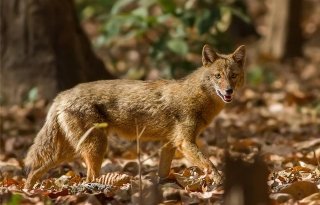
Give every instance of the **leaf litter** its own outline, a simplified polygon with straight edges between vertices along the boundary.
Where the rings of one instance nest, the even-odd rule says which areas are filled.
[[[249,169],[259,173],[265,171],[255,171],[260,169],[255,163],[256,156],[260,157],[266,165],[268,174],[266,180],[261,184],[267,184],[270,203],[277,204],[319,204],[320,172],[319,158],[320,154],[320,89],[320,69],[306,79],[298,76],[306,76],[303,69],[311,65],[299,63],[300,68],[292,68],[292,64],[272,65],[269,70],[279,77],[269,84],[253,85],[249,83],[238,95],[233,103],[223,110],[208,129],[196,140],[200,148],[225,175],[225,163],[226,156],[243,161],[233,172],[240,172]],[[142,194],[142,199],[150,204],[206,204],[210,203],[223,204],[225,200],[235,198],[246,190],[254,194],[254,190],[244,183],[260,176],[247,175],[242,177],[237,176],[230,184],[231,189],[227,189],[227,185],[221,186],[215,186],[210,177],[188,162],[177,152],[171,168],[171,173],[167,182],[158,184],[156,173],[159,156],[154,152],[162,146],[157,142],[141,142],[141,159],[142,193],[140,193],[138,186],[139,164],[137,160],[136,144],[111,135],[109,139],[110,144],[108,154],[103,164],[100,177],[94,182],[86,183],[84,175],[86,169],[81,162],[77,161],[67,164],[63,164],[47,173],[43,180],[35,185],[34,189],[24,191],[23,187],[26,177],[23,167],[23,158],[34,137],[44,120],[48,105],[43,101],[38,101],[20,106],[0,107],[1,126],[0,151],[0,197],[3,203],[30,204],[58,203],[89,204],[138,204]],[[292,75],[286,75],[290,70]]]

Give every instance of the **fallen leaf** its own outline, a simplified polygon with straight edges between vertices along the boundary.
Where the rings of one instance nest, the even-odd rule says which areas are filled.
[[[280,203],[284,203],[290,200],[290,199],[294,199],[293,198],[290,194],[286,193],[273,193],[275,194],[271,194],[270,197],[271,199],[277,201],[275,202],[282,204]]]
[[[19,185],[20,183],[16,180],[12,178],[7,178],[3,180],[3,186],[10,187],[8,186],[15,185]]]
[[[63,189],[63,190],[55,192],[52,192],[48,193],[48,196],[51,198],[56,198],[60,196],[65,196],[69,194],[69,193],[68,189]]]
[[[319,193],[315,193],[306,197],[299,201],[299,202],[303,204],[314,205],[320,204],[320,193],[318,192]]]
[[[260,150],[262,145],[256,142],[251,139],[241,139],[236,141],[231,144],[230,145],[231,150],[234,151],[238,152],[249,153],[253,151],[254,150]]]
[[[204,174],[202,170],[201,170],[197,167],[192,167],[185,169],[181,174],[179,173],[174,173],[174,175],[178,183],[187,190],[190,191],[202,191],[203,187],[203,186],[207,186],[208,184],[212,183],[212,180]]]
[[[297,200],[299,200],[308,196],[319,191],[316,184],[308,181],[298,181],[293,183],[287,187],[281,190],[280,193],[286,193],[292,195],[293,198]]]
[[[133,177],[129,175],[124,173],[120,173],[114,172],[116,173],[108,173],[97,178],[95,181],[96,182],[106,185],[117,186],[121,186],[125,184],[130,182],[132,178]]]

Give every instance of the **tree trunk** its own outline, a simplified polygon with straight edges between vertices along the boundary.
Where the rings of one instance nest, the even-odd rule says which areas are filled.
[[[269,0],[269,11],[267,15],[266,22],[268,28],[267,32],[262,40],[262,52],[269,57],[277,59],[281,59],[302,56],[302,51],[303,39],[302,35],[301,22],[302,0]]]
[[[96,57],[91,48],[90,43],[79,24],[76,14],[73,0],[0,0],[1,20],[1,43],[1,62],[0,66],[1,72],[1,103],[13,104],[24,102],[27,98],[29,91],[33,88],[37,88],[39,98],[52,99],[58,92],[69,88],[81,82],[93,81],[100,79],[109,79],[114,77],[106,70],[102,61]]]
[[[302,56],[303,39],[301,26],[302,12],[303,5],[302,4],[302,0],[292,0],[290,1],[289,10],[288,28],[287,35],[287,39],[285,43],[286,52],[284,53],[284,57],[287,58]]]

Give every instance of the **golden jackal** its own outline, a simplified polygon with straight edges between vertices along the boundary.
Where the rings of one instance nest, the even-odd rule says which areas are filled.
[[[218,184],[221,180],[219,173],[210,160],[201,153],[195,143],[196,137],[208,126],[211,121],[221,110],[225,104],[232,101],[234,90],[242,86],[244,79],[244,65],[246,52],[244,46],[240,46],[231,54],[225,55],[214,52],[209,46],[205,45],[202,52],[202,58],[203,66],[181,80],[168,80],[146,81],[124,80],[111,80],[99,81],[81,84],[69,90],[60,93],[55,99],[49,111],[44,125],[36,137],[25,159],[25,164],[30,170],[25,187],[32,188],[35,183],[45,172],[63,162],[71,160],[78,156],[82,157],[87,167],[87,180],[90,181],[98,177],[102,162],[107,146],[107,132],[132,139],[136,139],[136,126],[146,127],[140,139],[149,140],[161,140],[166,144],[161,151],[158,174],[160,178],[164,178],[168,175],[172,159],[177,147],[190,162],[209,172],[213,172],[215,180]],[[80,139],[93,124],[108,122],[107,131],[99,129],[94,129],[77,148]]]

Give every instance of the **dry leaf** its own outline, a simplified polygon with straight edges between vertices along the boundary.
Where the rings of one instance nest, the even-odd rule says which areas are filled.
[[[292,196],[290,194],[284,193],[273,193],[275,194],[271,194],[270,197],[270,198],[274,200],[278,203],[284,203],[290,200],[291,198],[292,200]]]
[[[76,174],[74,171],[71,170],[69,171],[64,175],[71,177],[71,178],[77,175]]]
[[[256,142],[251,139],[242,139],[234,142],[230,145],[231,150],[238,152],[249,153],[253,151],[254,150],[260,150],[262,145]]]
[[[47,195],[51,198],[56,198],[60,196],[65,196],[69,194],[69,193],[68,189],[63,189],[63,190],[56,192],[52,192]]]
[[[190,191],[202,191],[204,185],[205,186],[208,184],[212,183],[212,180],[206,175],[197,167],[192,167],[185,169],[181,174],[177,173],[174,173],[174,175],[178,183],[187,190]]]
[[[315,205],[320,204],[320,193],[318,192],[319,193],[315,193],[306,197],[299,201],[302,204]]]
[[[20,183],[16,180],[12,178],[7,178],[3,180],[3,186],[8,187],[12,185],[19,185]]]
[[[319,191],[316,184],[313,183],[308,181],[299,181],[292,183],[292,184],[285,188],[280,191],[282,193],[286,193],[291,194],[294,199],[299,200],[308,196]]]
[[[132,176],[123,173],[119,173],[116,172],[112,173],[108,173],[97,178],[97,179],[94,181],[105,185],[120,186],[121,186],[127,183],[129,183],[132,178]]]
[[[310,174],[311,171],[312,170],[306,167],[298,166],[296,166],[292,168],[292,171],[295,172],[309,172]]]
[[[125,159],[132,160],[137,159],[137,154],[136,150],[130,149],[129,150],[125,150],[121,155],[121,157]]]

